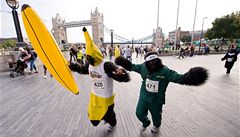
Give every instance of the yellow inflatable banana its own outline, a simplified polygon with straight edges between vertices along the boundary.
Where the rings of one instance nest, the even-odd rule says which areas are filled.
[[[49,32],[44,24],[34,10],[28,5],[24,4],[22,7],[22,17],[23,21],[28,37],[29,38],[34,49],[43,63],[56,80],[64,87],[75,94],[78,94],[79,92],[78,88],[75,82],[70,69],[68,67],[68,63],[66,59],[64,57],[61,51],[55,41],[53,37]]]

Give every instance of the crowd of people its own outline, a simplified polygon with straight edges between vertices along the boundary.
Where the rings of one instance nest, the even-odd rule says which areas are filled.
[[[154,51],[158,53],[159,56],[163,53],[167,53],[174,49],[174,48],[173,44],[169,43],[167,43],[163,46],[145,45],[138,46],[122,45],[106,46],[100,45],[100,47],[99,48],[104,58],[108,58],[111,62],[112,61],[119,56],[125,57],[126,58],[131,61],[132,61],[132,56],[134,51],[137,59],[140,55],[142,57],[148,53]],[[19,50],[21,53],[17,61],[9,63],[10,65],[17,64],[15,71],[19,71],[23,74],[24,72],[22,68],[26,68],[28,65],[30,69],[30,74],[37,73],[38,73],[35,63],[37,56],[36,52],[28,46],[27,45],[25,49],[21,47]],[[72,44],[69,49],[69,57],[70,55],[69,61],[76,61],[83,66],[86,62],[86,49],[85,45],[76,46]],[[191,57],[199,52],[197,47],[196,49],[196,45],[191,45],[191,44],[184,46],[179,45],[181,44],[177,44],[175,50],[176,52],[177,50],[178,58],[180,58]],[[201,53],[204,55],[208,55],[210,52],[210,48],[208,44],[202,42],[201,47]],[[234,47],[235,51],[239,53],[240,46],[235,43],[231,43],[229,47]],[[46,67],[42,67],[44,68],[44,72],[48,72],[47,71]],[[48,76],[44,75],[45,79]],[[234,48],[228,48],[230,49],[228,50],[232,49]]]
[[[172,50],[174,49],[174,48],[173,44],[169,43],[167,43],[163,46],[145,45],[138,46],[122,45],[106,46],[100,45],[99,49],[101,53],[105,59],[109,59],[110,61],[114,61],[114,59],[120,56],[127,58],[130,61],[132,61],[132,56],[135,51],[136,58],[141,57],[142,57],[148,53],[153,51],[160,55],[163,53],[167,53]],[[37,56],[36,52],[31,48],[28,46],[24,47],[26,48],[19,47],[20,54],[16,62],[12,62],[12,61],[9,62],[9,66],[12,67],[15,65],[14,71],[18,73],[23,75],[24,73],[24,69],[28,67],[29,67],[30,71],[29,74],[38,73],[37,67],[36,67],[35,63]],[[69,49],[69,60],[70,62],[75,61],[82,65],[83,65],[87,62],[86,55],[86,49],[85,45],[82,45],[76,46],[72,44]],[[179,45],[181,44],[176,44],[177,46],[176,45],[175,52],[176,50],[178,55],[179,60],[180,58],[191,57],[199,52],[200,48],[199,46],[199,50],[196,45],[192,45],[190,44],[185,46]],[[228,55],[230,51],[236,53],[236,56],[240,51],[239,43],[234,42],[229,45]],[[208,55],[210,52],[210,48],[208,44],[202,42],[201,47],[201,53],[204,55]],[[44,74],[44,78],[47,78],[47,69],[43,64]],[[50,76],[52,76],[51,73]],[[226,54],[225,57],[226,59]],[[234,57],[235,58],[238,56]]]

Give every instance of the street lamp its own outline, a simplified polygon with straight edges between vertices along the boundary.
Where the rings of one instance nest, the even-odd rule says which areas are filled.
[[[195,23],[197,10],[198,2],[198,0],[196,0],[195,12],[194,17],[193,29],[192,33],[191,42],[191,46],[193,44],[194,36]]]
[[[204,20],[208,18],[206,17],[204,17],[202,23],[202,27],[200,40],[199,51],[200,54],[201,43],[202,44],[203,31],[204,24]]]
[[[157,19],[157,29],[159,26],[159,10],[160,0],[158,0],[158,6]]]
[[[178,0],[178,4],[177,13],[176,25],[175,34],[174,44],[174,48],[176,48],[177,38],[177,34],[178,30],[177,32],[178,23],[179,11],[180,0]]]
[[[23,39],[21,30],[19,21],[18,14],[16,10],[19,6],[19,2],[15,0],[6,0],[7,5],[12,9],[12,13],[15,27],[17,35],[18,41],[19,43],[23,43]]]
[[[112,29],[110,30],[111,36],[111,46],[113,49],[113,30]]]

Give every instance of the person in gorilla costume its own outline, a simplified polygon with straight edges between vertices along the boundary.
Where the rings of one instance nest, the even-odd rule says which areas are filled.
[[[86,42],[86,57],[88,62],[84,65],[81,65],[77,63],[74,63],[70,62],[69,68],[73,71],[77,72],[81,74],[89,74],[93,82],[90,97],[88,108],[88,116],[93,126],[97,126],[100,122],[102,120],[109,124],[108,131],[112,131],[116,125],[117,123],[116,116],[114,110],[114,99],[115,95],[113,90],[113,80],[115,80],[119,82],[128,82],[130,79],[128,73],[123,69],[121,69],[116,66],[111,62],[109,62],[103,59],[103,55],[102,54],[98,48],[93,42],[88,33],[86,28],[84,26],[83,30]]]
[[[205,68],[199,67],[195,67],[190,69],[187,73],[183,74],[179,74],[173,70],[169,69],[167,66],[163,65],[161,59],[158,57],[156,52],[148,52],[145,57],[145,62],[141,64],[134,64],[129,61],[125,58],[121,57],[116,58],[115,61],[116,64],[121,66],[129,71],[134,71],[140,74],[143,80],[141,86],[139,99],[137,104],[136,113],[137,118],[142,122],[141,132],[145,131],[148,126],[149,126],[151,122],[147,116],[149,110],[152,117],[153,124],[153,128],[151,130],[152,133],[156,133],[159,132],[159,128],[161,124],[162,116],[162,107],[165,103],[165,93],[169,82],[172,82],[180,84],[198,86],[202,84],[207,80],[208,76],[208,72]]]
[[[237,52],[234,48],[234,47],[233,45],[225,55],[223,58],[221,58],[222,61],[226,60],[225,63],[224,67],[227,69],[226,73],[229,74],[234,64],[237,60],[238,53]]]

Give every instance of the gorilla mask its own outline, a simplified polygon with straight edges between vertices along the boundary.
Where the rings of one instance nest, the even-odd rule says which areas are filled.
[[[146,54],[145,59],[145,64],[150,73],[152,73],[156,71],[157,71],[163,67],[163,65],[161,59],[159,59],[156,52],[150,52]]]

